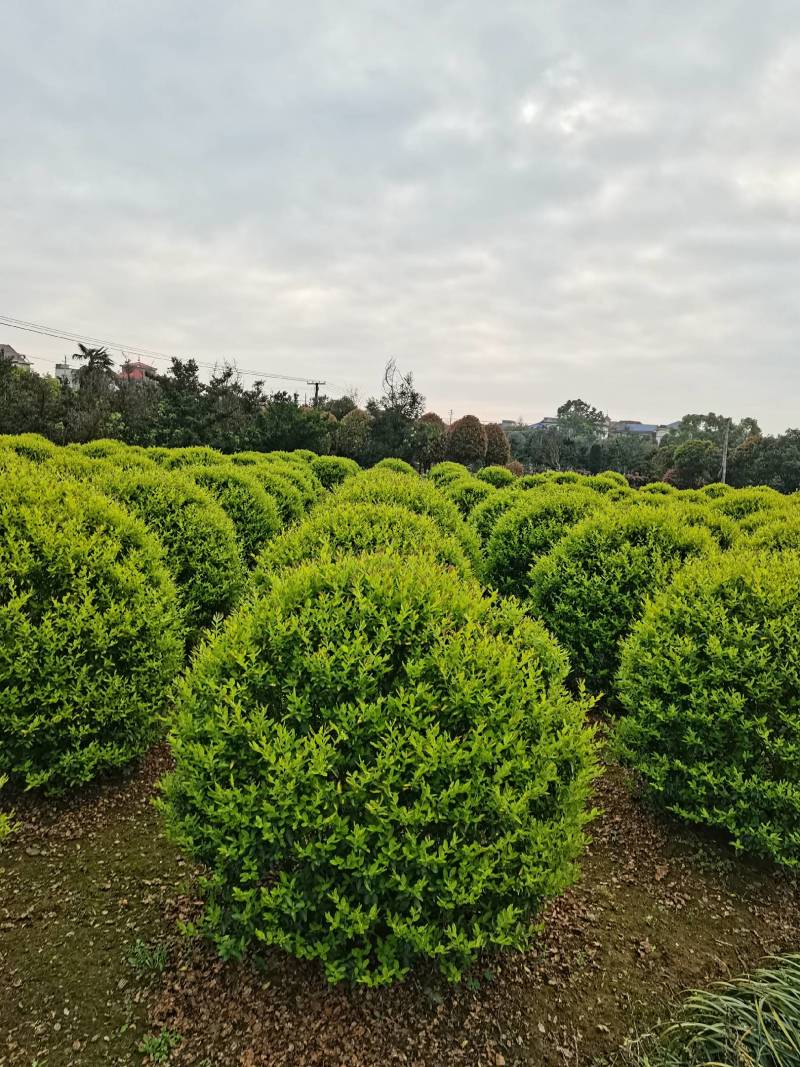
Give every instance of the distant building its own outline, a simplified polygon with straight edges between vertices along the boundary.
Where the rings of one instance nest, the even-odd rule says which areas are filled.
[[[604,438],[620,435],[628,435],[651,441],[656,445],[660,444],[665,435],[678,426],[680,422],[674,422],[667,424],[658,424],[644,423],[639,420],[615,420],[606,419],[605,424],[599,428],[600,436]],[[561,421],[556,417],[545,417],[534,423],[523,426],[528,430],[551,430],[559,427]],[[519,428],[519,424],[511,420],[502,420],[501,427],[507,432]]]
[[[76,388],[79,384],[79,367],[66,362],[56,363],[54,372],[56,379],[64,385]]]
[[[117,377],[120,382],[142,382],[149,379],[153,379],[157,376],[157,372],[156,368],[141,361],[128,361],[123,364]]]
[[[13,366],[30,368],[32,365],[31,360],[25,355],[18,352],[9,344],[0,344],[0,360],[8,362]]]
[[[608,430],[609,436],[620,435],[629,435],[652,441],[656,445],[660,444],[665,435],[678,426],[678,422],[667,424],[657,424],[643,423],[638,420],[618,420],[610,422]]]
[[[555,417],[544,417],[537,422],[528,426],[528,429],[535,430],[540,430],[553,429],[559,427],[559,419]]]

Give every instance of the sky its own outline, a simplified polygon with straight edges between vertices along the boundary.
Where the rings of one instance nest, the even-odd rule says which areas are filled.
[[[393,356],[440,414],[535,420],[577,396],[617,417],[666,423],[690,411],[755,416],[770,433],[800,424],[800,7],[796,0],[495,0],[430,0],[212,4],[204,0],[4,0],[0,40],[2,159],[0,166],[0,314],[207,362],[234,359],[243,370],[323,379],[331,396],[356,389],[362,402],[379,392],[383,366]],[[43,371],[75,346],[0,325],[0,339],[29,354]]]

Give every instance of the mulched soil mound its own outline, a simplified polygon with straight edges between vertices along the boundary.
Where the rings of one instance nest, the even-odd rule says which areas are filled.
[[[208,1067],[388,1065],[579,1065],[607,1063],[629,1040],[668,1012],[670,1003],[682,990],[750,969],[768,954],[800,947],[800,886],[790,876],[736,859],[723,845],[648,814],[630,793],[621,770],[611,767],[598,785],[597,803],[605,812],[595,821],[581,881],[542,914],[542,934],[527,954],[486,957],[461,986],[450,986],[429,969],[386,991],[326,985],[316,968],[275,953],[239,965],[223,964],[207,944],[176,936],[176,920],[196,915],[189,870],[160,835],[158,815],[149,803],[167,758],[160,750],[128,781],[61,808],[26,806],[22,831],[0,857],[0,1064],[94,1064],[154,1062],[136,1050],[145,1035],[172,1037],[177,1046],[159,1062]],[[169,949],[164,973],[142,976],[126,960],[136,939],[157,940]]]

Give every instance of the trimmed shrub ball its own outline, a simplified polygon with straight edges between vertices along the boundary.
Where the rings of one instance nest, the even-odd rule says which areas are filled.
[[[472,568],[462,547],[454,537],[444,533],[432,518],[414,513],[402,507],[383,504],[344,504],[321,507],[304,521],[274,540],[262,553],[253,576],[252,587],[257,593],[280,570],[314,560],[329,561],[348,555],[384,552],[397,556],[425,554],[438,564],[451,567],[464,576],[472,574]]]
[[[233,524],[211,494],[177,471],[119,471],[104,464],[97,466],[90,476],[98,488],[141,518],[150,531],[156,534],[164,547],[167,561],[184,608],[190,641],[195,641],[216,615],[225,615],[235,606],[244,588],[245,568]]]
[[[762,486],[738,490],[724,494],[710,501],[710,505],[719,512],[737,521],[745,520],[749,517],[761,512],[782,511],[786,505],[786,497],[775,490]]]
[[[375,464],[373,469],[382,470],[389,470],[394,472],[416,476],[417,472],[411,464],[399,458],[393,457],[386,457]]]
[[[207,446],[198,445],[159,450],[158,455],[158,463],[168,469],[174,469],[192,466],[224,465],[229,462],[228,458],[220,452]]]
[[[267,542],[278,533],[282,525],[278,508],[275,499],[266,492],[253,474],[243,467],[236,467],[231,464],[208,464],[210,465],[183,468],[183,472],[190,477],[196,484],[209,491],[233,523],[245,562],[252,562]]]
[[[706,529],[723,550],[731,548],[741,535],[740,526],[732,519],[710,506],[710,501],[700,495],[692,496],[693,490],[683,490],[674,494],[644,494],[633,492],[617,503],[623,508],[657,510],[662,513],[680,517],[683,522],[690,526],[697,526]]]
[[[557,486],[544,486],[525,492],[523,498],[497,521],[486,548],[484,570],[484,578],[503,593],[526,596],[529,572],[534,562],[544,554],[575,525],[592,512],[603,507],[603,500],[598,494],[579,488]]]
[[[200,886],[206,905],[201,926],[225,957],[238,957],[249,947],[272,944],[302,959],[320,960],[328,979],[382,985],[404,977],[417,961],[432,959],[454,980],[482,949],[524,947],[532,937],[531,914],[573,880],[582,847],[595,754],[592,733],[585,723],[586,700],[573,700],[564,688],[565,658],[543,628],[513,603],[483,598],[479,587],[437,567],[428,558],[373,556],[288,571],[202,647],[180,688],[176,722],[171,738],[175,760],[161,803],[172,839],[207,869]]]
[[[669,583],[678,567],[694,557],[718,552],[708,531],[687,525],[681,516],[668,510],[643,508],[604,513],[585,519],[558,542],[551,552],[536,563],[530,573],[530,607],[570,655],[575,673],[585,680],[591,691],[610,693],[618,664],[619,644],[642,613],[647,598]]]
[[[67,449],[74,449],[80,454],[92,459],[105,460],[112,460],[116,466],[127,467],[146,467],[153,468],[155,464],[147,449],[137,446],[127,445],[115,439],[97,439],[79,446],[67,446]]]
[[[245,469],[255,477],[267,493],[275,499],[283,524],[287,525],[299,519],[305,514],[306,506],[303,495],[296,485],[282,473],[261,458],[253,459],[246,453],[231,455],[232,463]]]
[[[509,488],[501,489],[488,496],[471,511],[469,518],[470,523],[475,527],[483,544],[487,543],[499,519],[510,510],[522,499],[526,496],[525,492],[514,486]]]
[[[445,485],[454,480],[469,476],[471,473],[467,467],[462,464],[451,461],[444,461],[433,465],[428,473],[427,478],[440,488],[444,488]]]
[[[796,552],[769,556],[739,552],[691,564],[650,606],[623,646],[617,691],[628,714],[617,724],[617,746],[625,761],[638,770],[648,796],[663,809],[689,822],[726,831],[735,847],[795,868],[800,866],[800,558]]]
[[[463,518],[467,519],[475,507],[488,497],[496,494],[497,490],[490,484],[471,475],[454,480],[441,487],[444,495],[455,504]]]
[[[16,435],[0,435],[0,447],[7,448],[23,458],[36,463],[44,462],[52,457],[58,450],[57,446],[43,436],[33,433],[25,433]]]
[[[434,485],[422,478],[414,478],[388,470],[377,471],[373,469],[346,481],[334,493],[331,499],[338,503],[380,503],[404,507],[417,514],[427,515],[436,521],[442,531],[455,537],[473,562],[477,562],[481,550],[476,531],[463,520],[454,503],[446,498]]]
[[[357,475],[361,469],[354,460],[339,456],[317,456],[311,463],[312,470],[325,489],[332,489],[340,484],[349,477]]]
[[[160,717],[167,709],[172,684],[182,665],[181,618],[175,591],[158,544],[141,523],[88,486],[49,476],[29,466],[5,470],[0,488],[0,770],[18,787],[41,788],[56,794],[139,758],[159,733]]]
[[[290,482],[300,493],[303,503],[304,510],[310,509],[324,494],[323,486],[312,470],[308,463],[299,458],[289,461],[268,455],[264,461],[271,470],[280,474]]]
[[[516,480],[514,475],[508,467],[497,465],[489,465],[479,470],[476,475],[477,478],[497,488],[507,486],[511,484]]]
[[[770,552],[778,552],[789,549],[800,550],[800,515],[795,512],[788,511],[780,518],[773,517],[771,522],[765,523],[753,531],[747,539],[746,543],[749,548]]]

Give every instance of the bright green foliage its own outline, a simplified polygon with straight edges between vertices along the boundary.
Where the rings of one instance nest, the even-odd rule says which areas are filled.
[[[723,496],[736,492],[732,487],[726,484],[718,482],[714,482],[701,487],[697,492],[710,499],[717,499]]]
[[[252,562],[266,543],[280,531],[282,524],[276,500],[265,491],[255,476],[246,467],[236,467],[230,463],[183,468],[184,473],[198,485],[209,491],[231,520],[235,529],[244,560],[248,564]]]
[[[515,481],[515,476],[507,467],[498,465],[490,465],[479,470],[476,475],[477,478],[495,487],[504,487],[511,484]]]
[[[484,576],[487,582],[505,594],[526,595],[530,568],[540,556],[544,555],[574,526],[588,515],[604,506],[602,499],[598,494],[578,488],[554,486],[535,489],[526,493],[518,503],[497,521],[485,551]]]
[[[468,518],[475,507],[488,497],[494,495],[496,491],[493,486],[470,475],[466,476],[448,483],[442,487],[443,494],[455,504],[463,518]]]
[[[764,487],[758,487],[733,491],[711,501],[710,505],[721,513],[738,521],[745,519],[757,513],[773,511],[781,511],[785,506],[787,498],[783,496],[775,490]]]
[[[623,646],[617,685],[619,696],[628,714],[618,725],[617,740],[622,757],[638,771],[648,793],[659,806],[687,821],[727,831],[736,847],[793,866],[800,866],[800,651],[800,556],[793,551],[769,556],[739,552],[693,563],[655,600]]]
[[[318,457],[317,453],[309,449],[300,448],[294,450],[288,454],[291,458],[295,458],[301,460],[306,463],[311,464]]]
[[[400,458],[392,457],[388,457],[381,460],[374,465],[374,469],[396,471],[394,472],[412,475],[417,475],[417,473],[412,465]]]
[[[450,482],[468,476],[470,472],[467,467],[462,464],[450,461],[444,461],[434,465],[428,473],[427,478],[440,488],[442,488]]]
[[[340,484],[347,478],[359,474],[361,469],[354,460],[339,456],[317,456],[311,463],[311,469],[325,489],[331,489]]]
[[[611,499],[618,499],[634,494],[624,476],[613,471],[607,471],[602,473],[586,477],[582,484],[602,494],[612,494]]]
[[[227,457],[215,449],[205,446],[185,446],[187,447],[158,450],[158,462],[168,469],[173,469],[191,466],[223,465],[228,463]]]
[[[747,541],[747,545],[755,550],[774,551],[781,551],[789,549],[800,550],[800,514],[795,514],[787,513],[760,526],[751,534]]]
[[[150,531],[156,534],[164,547],[166,559],[184,607],[190,640],[195,640],[202,629],[208,627],[215,616],[227,614],[239,599],[245,583],[245,569],[234,526],[231,520],[209,492],[178,472],[137,470],[117,470],[111,466],[98,464],[91,476],[96,486],[143,520]]]
[[[668,585],[678,567],[693,557],[716,552],[714,541],[705,529],[690,526],[669,509],[637,509],[613,510],[585,519],[557,543],[551,552],[535,564],[530,575],[530,608],[570,654],[575,674],[586,681],[592,692],[610,691],[618,663],[619,645],[643,611],[647,598]]]
[[[158,733],[160,715],[166,710],[171,685],[182,664],[181,619],[174,587],[167,573],[158,544],[139,522],[90,487],[32,468],[6,471],[0,484],[0,772],[17,785],[57,792],[88,781],[101,773],[121,766],[141,755]]]
[[[463,576],[471,575],[472,568],[461,545],[452,535],[445,534],[432,518],[412,512],[400,506],[364,503],[332,503],[315,511],[311,516],[276,539],[262,553],[253,576],[252,589],[257,592],[280,570],[315,560],[327,562],[344,556],[383,552],[396,556],[425,555],[440,565],[451,567]]]
[[[324,494],[324,488],[309,464],[302,460],[291,462],[283,460],[274,460],[268,459],[271,468],[278,471],[290,480],[300,491],[306,509],[312,507]]]
[[[24,433],[16,435],[0,435],[0,447],[8,448],[21,457],[37,463],[51,458],[57,451],[57,446],[41,435],[32,433]]]
[[[732,547],[741,535],[740,527],[735,521],[712,507],[710,501],[690,489],[676,494],[663,494],[657,493],[645,494],[632,492],[621,501],[615,503],[615,507],[655,510],[678,517],[689,526],[697,526],[707,530],[721,549],[726,550]]]
[[[247,452],[231,456],[231,462],[248,470],[258,481],[268,494],[274,498],[278,507],[283,524],[287,525],[301,518],[306,509],[303,495],[293,482],[270,464],[260,459],[251,459]]]
[[[526,494],[515,486],[498,490],[476,505],[470,514],[469,520],[478,532],[482,544],[486,545],[499,519],[516,505]]]
[[[483,949],[525,946],[533,933],[529,920],[543,900],[570,884],[581,849],[595,755],[591,731],[585,726],[586,699],[573,700],[563,687],[566,659],[541,626],[513,603],[483,597],[479,587],[435,566],[429,558],[373,556],[287,571],[200,650],[180,690],[172,743],[176,764],[161,801],[171,835],[207,871],[200,883],[206,906],[202,926],[224,957],[239,957],[249,946],[274,945],[301,958],[321,960],[328,979],[380,985],[402,978],[418,959],[433,959],[451,980]]]
[[[106,460],[111,459],[116,466],[126,467],[153,467],[154,461],[148,450],[137,446],[130,446],[113,439],[97,439],[82,445],[76,445],[66,446],[66,451],[74,450],[80,454],[93,459]]]
[[[471,560],[476,562],[481,551],[475,530],[464,521],[452,501],[448,500],[434,485],[422,478],[412,478],[395,472],[370,470],[348,480],[334,492],[332,499],[336,502],[369,503],[380,503],[404,507],[413,512],[431,517],[445,533],[453,535],[460,543]]]
[[[523,476],[520,480],[520,484],[525,488],[533,488],[545,485],[562,485],[579,486],[585,484],[586,478],[575,471],[559,471],[552,470]]]
[[[673,486],[664,482],[653,482],[642,486],[639,492],[644,495],[651,494],[663,496],[678,496],[678,490]]]

